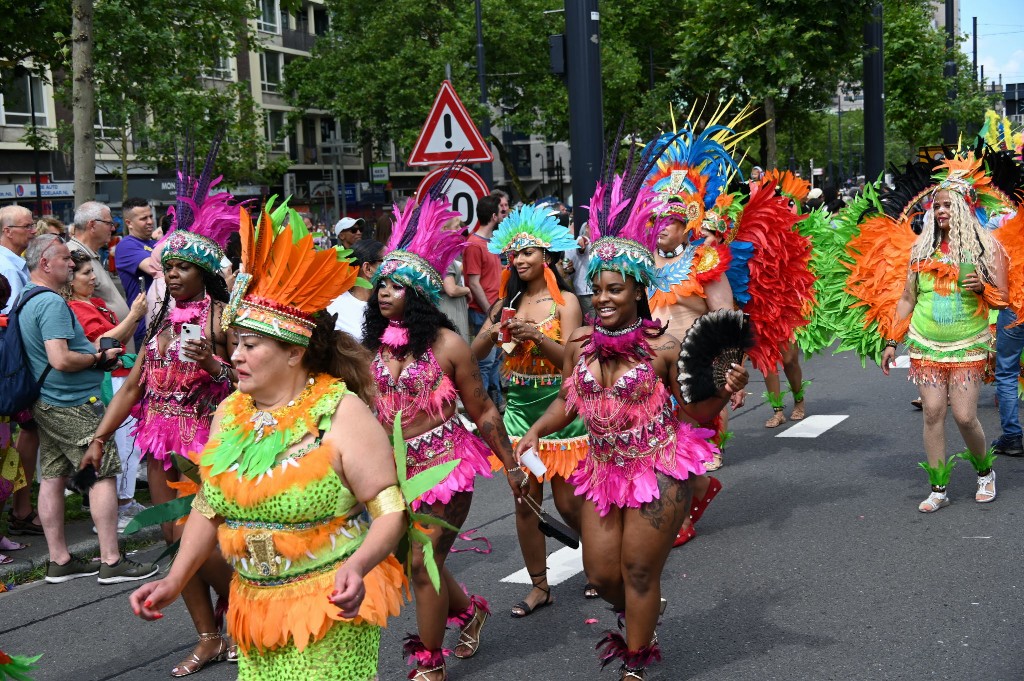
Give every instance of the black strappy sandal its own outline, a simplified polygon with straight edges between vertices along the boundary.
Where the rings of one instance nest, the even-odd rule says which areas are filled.
[[[527,616],[536,610],[553,604],[554,600],[550,591],[550,587],[546,588],[540,584],[547,584],[547,569],[541,573],[528,573],[535,588],[545,593],[545,599],[532,608],[524,599],[513,606],[510,613],[512,618],[522,618]]]

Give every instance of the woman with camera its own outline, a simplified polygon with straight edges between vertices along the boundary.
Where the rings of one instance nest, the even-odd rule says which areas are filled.
[[[132,336],[147,310],[147,301],[144,293],[137,295],[125,320],[118,320],[115,314],[107,308],[104,300],[93,296],[96,286],[96,277],[90,257],[82,251],[73,251],[74,271],[73,278],[61,292],[90,341],[100,350],[124,346]],[[134,440],[130,435],[135,425],[135,418],[129,415],[124,420],[114,435],[121,464],[121,471],[117,477],[118,507],[118,531],[120,532],[143,507],[134,498],[140,456],[135,453]],[[134,360],[134,355],[122,355],[110,373],[111,394],[116,393],[124,383]]]

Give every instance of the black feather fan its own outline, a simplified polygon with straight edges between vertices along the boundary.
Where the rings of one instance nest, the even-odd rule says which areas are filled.
[[[699,402],[715,395],[726,383],[726,376],[732,364],[741,364],[745,353],[754,345],[753,330],[748,315],[735,310],[717,310],[701,315],[691,326],[682,342],[678,365],[678,378],[685,403]]]

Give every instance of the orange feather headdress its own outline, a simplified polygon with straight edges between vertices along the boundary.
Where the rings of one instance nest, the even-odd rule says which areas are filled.
[[[358,268],[345,259],[341,259],[336,248],[318,252],[314,249],[312,236],[300,221],[288,220],[278,227],[266,211],[262,212],[258,225],[253,223],[244,208],[241,212],[240,231],[242,251],[242,270],[237,276],[228,306],[223,315],[224,328],[233,326],[246,329],[293,344],[308,347],[315,326],[314,315],[357,283]]]

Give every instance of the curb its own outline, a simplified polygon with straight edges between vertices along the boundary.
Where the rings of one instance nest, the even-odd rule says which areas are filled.
[[[34,545],[23,551],[6,553],[15,560],[11,563],[0,566],[0,582],[11,582],[36,569],[47,564],[49,557],[44,537],[40,535],[28,537],[11,537],[16,540],[29,539]],[[85,558],[92,558],[99,555],[99,545],[97,537],[91,534],[91,529],[87,529],[88,537],[74,541],[69,541],[68,548],[70,553]],[[148,545],[163,541],[160,526],[145,527],[132,535],[118,535],[118,546],[123,550],[127,541],[144,542]],[[84,527],[91,528],[92,524],[90,520]],[[26,554],[25,558],[19,559],[19,554]],[[37,541],[41,550],[35,550]],[[67,529],[71,529],[70,524]]]

